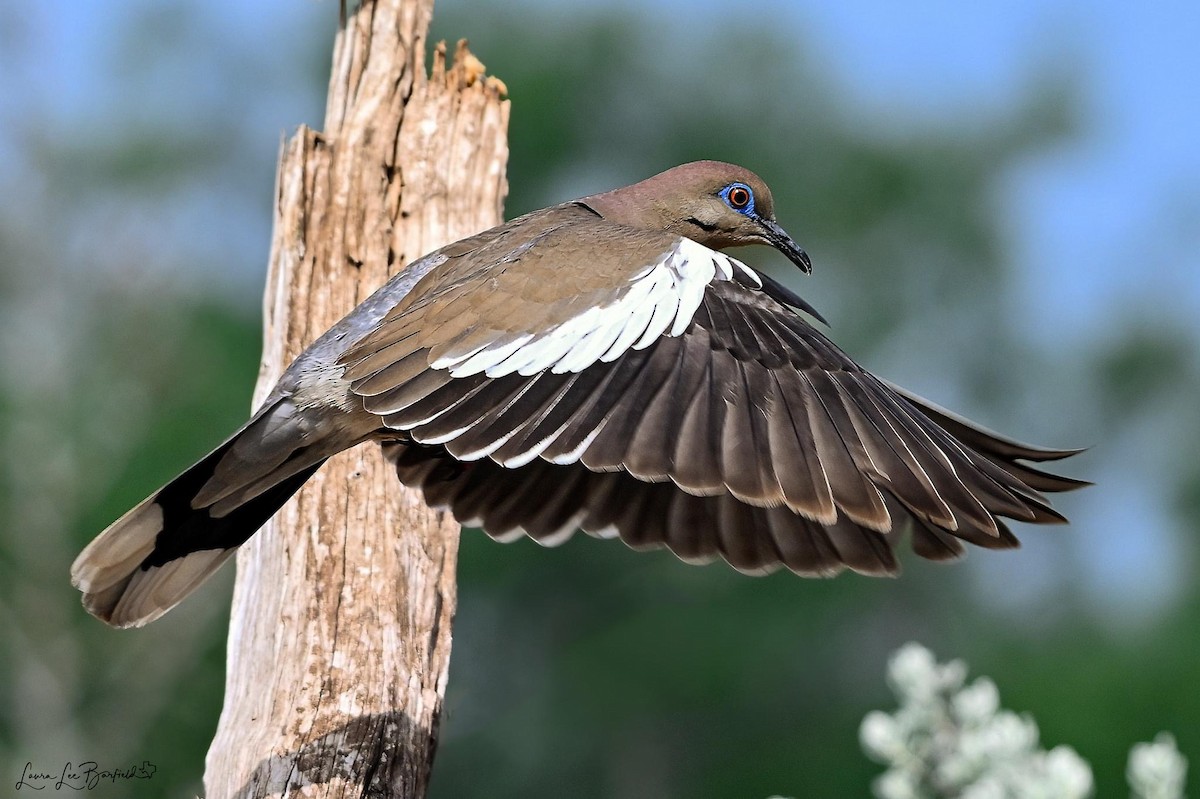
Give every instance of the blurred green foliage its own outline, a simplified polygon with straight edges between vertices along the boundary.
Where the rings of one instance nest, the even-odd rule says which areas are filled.
[[[1082,581],[1089,547],[1138,534],[1093,511],[1104,486],[1064,500],[1073,528],[1020,531],[1030,546],[1014,554],[972,553],[970,564],[947,568],[912,561],[901,580],[745,578],[721,566],[690,568],[661,553],[641,554],[581,536],[555,551],[524,541],[503,548],[470,531],[463,538],[454,658],[433,796],[865,796],[877,768],[858,751],[857,728],[865,712],[888,702],[882,674],[887,653],[912,638],[995,676],[1010,707],[1036,712],[1047,746],[1068,740],[1094,765],[1098,784],[1120,784],[1128,742],[1173,729],[1185,754],[1200,751],[1200,696],[1193,689],[1200,615],[1191,542],[1179,541],[1171,558],[1185,585],[1164,608],[1110,620],[1122,600]],[[661,18],[627,10],[558,12],[539,7],[536,29],[509,9],[447,6],[435,19],[434,39],[465,37],[513,97],[509,215],[636,179],[691,158],[720,158],[751,166],[773,185],[781,220],[813,256],[817,273],[797,287],[834,323],[833,336],[869,366],[1021,437],[1100,446],[1072,466],[1081,477],[1123,479],[1129,453],[1138,453],[1167,525],[1191,531],[1200,521],[1197,421],[1181,422],[1199,387],[1195,331],[1154,324],[1154,308],[1133,309],[1102,341],[1069,347],[1030,340],[1012,309],[1011,271],[995,212],[995,184],[1009,164],[1073,135],[1072,89],[1054,77],[997,120],[886,138],[866,134],[820,69],[761,22],[671,34]],[[269,170],[238,151],[239,114],[259,101],[224,69],[194,139],[136,118],[118,139],[37,143],[33,167],[47,187],[39,205],[0,212],[0,618],[0,779],[15,780],[26,760],[42,766],[89,758],[108,764],[151,760],[159,769],[152,781],[96,790],[98,796],[191,796],[199,792],[205,752],[221,707],[229,572],[161,622],[141,631],[108,631],[81,612],[66,573],[73,556],[102,526],[221,440],[247,413],[258,353],[257,301],[119,268],[102,272],[63,263],[60,236],[30,216],[83,225],[108,198],[147,206],[201,190],[254,209],[260,241],[236,251],[247,269],[261,269],[269,227]],[[309,39],[229,58],[277,73],[294,69],[316,97],[334,20],[328,14]],[[220,45],[169,20],[139,27],[122,46],[158,65],[158,59],[224,59]],[[131,260],[156,256],[186,274],[202,256],[141,254],[136,240],[124,241]],[[693,53],[742,53],[713,67]],[[769,253],[745,252],[746,260],[779,270]]]

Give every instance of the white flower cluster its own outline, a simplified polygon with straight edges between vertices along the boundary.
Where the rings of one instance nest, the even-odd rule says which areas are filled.
[[[1093,777],[1090,767],[1071,747],[1059,746],[1047,752],[1040,748],[1038,729],[1032,718],[1001,709],[996,685],[984,676],[966,686],[967,667],[960,660],[938,665],[931,652],[912,642],[895,651],[889,662],[888,680],[901,705],[895,713],[871,712],[859,728],[862,745],[868,754],[889,767],[872,785],[879,799],[1084,799],[1093,793]],[[1154,744],[1137,744],[1132,753],[1127,774],[1136,799],[1181,799],[1187,764],[1169,736],[1160,735]]]
[[[1187,767],[1186,760],[1177,749],[1172,735],[1160,732],[1153,743],[1138,743],[1132,748],[1126,774],[1135,799],[1178,799],[1183,796]]]

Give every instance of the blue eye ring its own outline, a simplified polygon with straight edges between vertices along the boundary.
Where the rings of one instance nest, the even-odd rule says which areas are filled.
[[[734,182],[723,188],[718,194],[732,210],[747,216],[754,216],[755,202],[753,191],[749,186],[740,182]]]

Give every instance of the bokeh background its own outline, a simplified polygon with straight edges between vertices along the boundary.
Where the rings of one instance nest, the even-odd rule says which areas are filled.
[[[891,706],[883,676],[887,653],[911,638],[998,680],[1005,705],[1036,714],[1047,746],[1068,742],[1094,765],[1102,796],[1120,793],[1127,747],[1165,729],[1200,763],[1200,456],[1200,94],[1200,8],[1193,2],[869,2],[665,0],[660,3],[442,0],[436,7],[434,37],[466,38],[513,98],[509,215],[638,179],[681,161],[708,156],[747,164],[772,183],[783,223],[812,255],[817,270],[798,287],[832,321],[834,338],[875,371],[1005,432],[1048,445],[1093,447],[1067,469],[1100,485],[1061,499],[1071,527],[1018,530],[1026,545],[1016,553],[974,553],[953,568],[907,561],[901,580],[745,578],[720,565],[698,568],[581,537],[554,551],[463,534],[454,662],[432,793],[435,797],[866,796],[878,767],[860,754],[856,728],[868,709]],[[141,631],[112,632],[85,615],[66,579],[70,559],[107,523],[218,442],[246,416],[256,369],[278,141],[302,122],[319,127],[338,4],[325,0],[130,2],[118,4],[3,3],[0,21],[0,785],[13,786],[27,760],[45,767],[92,759],[108,767],[149,760],[159,768],[152,781],[96,788],[92,796],[190,797],[202,792],[203,756],[220,712],[231,569],[166,619]],[[773,252],[745,252],[750,263],[786,272]]]

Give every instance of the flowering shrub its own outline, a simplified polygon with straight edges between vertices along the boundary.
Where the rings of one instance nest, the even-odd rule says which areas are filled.
[[[940,665],[926,648],[910,642],[891,655],[887,677],[900,705],[891,715],[877,710],[866,715],[860,729],[861,744],[869,756],[887,765],[887,770],[872,784],[877,799],[1087,799],[1095,790],[1090,766],[1069,746],[1059,746],[1047,751],[1040,749],[1038,728],[1032,717],[1001,709],[997,686],[983,676],[966,685],[967,669],[961,660]],[[1182,799],[1187,764],[1169,734],[1160,734],[1153,743],[1136,744],[1131,752],[1127,774],[1134,799]]]

